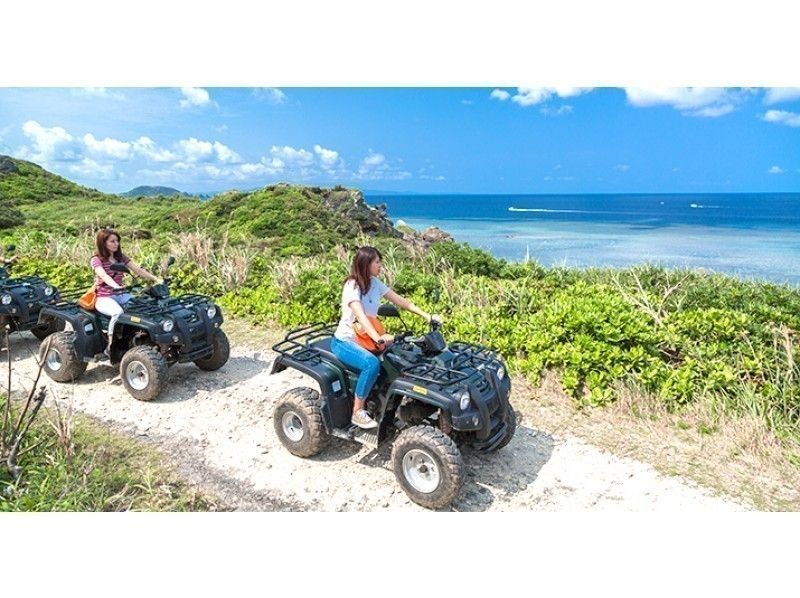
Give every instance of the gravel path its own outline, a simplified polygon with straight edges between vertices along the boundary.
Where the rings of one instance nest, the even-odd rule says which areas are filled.
[[[234,341],[230,360],[219,372],[203,372],[190,364],[172,366],[168,384],[155,402],[139,402],[129,396],[120,382],[118,368],[102,364],[92,364],[76,384],[56,384],[43,374],[43,380],[61,397],[72,397],[75,409],[121,431],[157,445],[183,478],[217,495],[228,507],[243,510],[358,511],[416,511],[425,510],[410,501],[396,483],[389,460],[391,447],[387,442],[375,451],[334,438],[320,455],[309,459],[295,458],[282,447],[273,431],[272,412],[274,401],[287,389],[301,385],[315,386],[312,380],[292,370],[269,376],[273,353],[266,347],[250,347]],[[522,397],[511,397],[520,421],[514,440],[504,449],[489,456],[465,452],[466,482],[452,509],[458,511],[551,511],[580,510],[629,511],[746,510],[750,508],[677,478],[660,475],[648,464],[617,457],[574,438],[554,436],[530,426]],[[33,355],[40,343],[28,333],[12,335],[14,383],[17,394],[30,385],[38,367]]]

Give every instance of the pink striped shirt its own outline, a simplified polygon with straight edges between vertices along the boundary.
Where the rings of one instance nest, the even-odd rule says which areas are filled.
[[[130,260],[125,254],[122,254],[122,259],[115,262],[108,260],[97,255],[93,256],[90,261],[90,265],[94,271],[97,266],[102,266],[105,273],[109,275],[118,285],[122,285],[124,274],[123,272],[116,272],[110,269],[111,265],[114,263],[128,264]],[[115,294],[114,288],[110,286],[101,278],[96,275],[95,284],[95,289],[97,297],[106,297]]]

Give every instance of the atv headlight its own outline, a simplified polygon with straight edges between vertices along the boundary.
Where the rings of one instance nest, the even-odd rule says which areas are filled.
[[[212,305],[212,306],[208,307],[207,312],[207,318],[212,319],[216,316],[217,312],[217,311],[216,307]]]
[[[165,332],[170,332],[173,330],[174,326],[174,321],[170,319],[164,319],[161,323],[162,330]]]
[[[0,302],[4,305],[8,305],[12,302],[13,298],[11,294],[5,293],[0,297]]]
[[[499,366],[496,372],[497,378],[502,381],[504,378],[506,373],[504,368],[503,366]]]
[[[465,411],[469,408],[470,404],[471,398],[468,390],[465,390],[458,395],[459,400],[459,404],[461,411]]]
[[[52,296],[54,292],[54,288],[51,286],[46,286],[44,289],[44,294],[47,298],[48,297]]]

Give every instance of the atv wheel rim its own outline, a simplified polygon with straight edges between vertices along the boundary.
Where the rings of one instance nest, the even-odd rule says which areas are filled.
[[[299,442],[303,437],[304,431],[302,422],[296,413],[289,411],[282,416],[282,428],[284,433],[289,440],[293,442]]]
[[[441,478],[440,471],[432,457],[429,453],[418,449],[412,449],[404,455],[402,465],[403,473],[405,478],[414,489],[422,493],[430,493],[436,490],[440,484]]]
[[[59,352],[54,349],[50,349],[47,355],[46,362],[48,369],[55,372],[60,370],[63,364],[61,356]]]
[[[128,384],[135,390],[139,391],[147,388],[149,381],[149,375],[145,366],[140,361],[131,361],[126,368],[126,376]]]

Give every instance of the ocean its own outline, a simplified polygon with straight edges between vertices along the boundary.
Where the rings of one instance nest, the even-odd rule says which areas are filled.
[[[747,279],[757,279],[799,286],[800,280],[800,193],[760,194],[622,194],[550,195],[411,195],[367,193],[365,198],[369,204],[387,203],[389,217],[396,225],[399,220],[418,230],[434,225],[450,233],[454,239],[486,250],[498,257],[514,261],[530,259],[547,266],[588,267],[624,267],[647,262],[669,267],[701,268]]]

